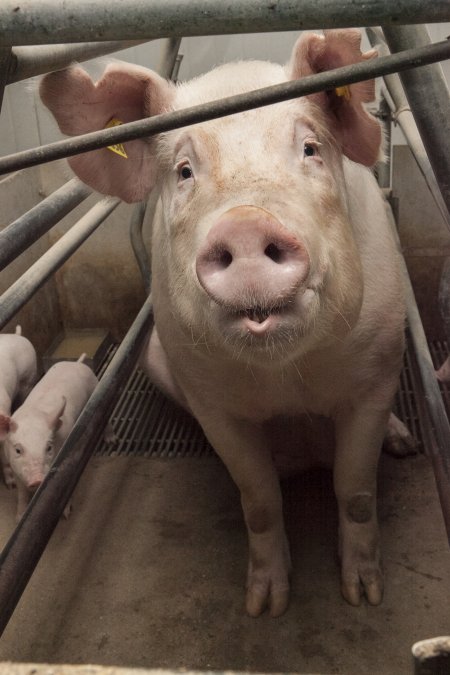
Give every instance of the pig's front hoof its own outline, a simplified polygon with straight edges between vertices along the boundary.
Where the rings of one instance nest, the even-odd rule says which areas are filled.
[[[268,576],[264,578],[249,578],[247,587],[246,602],[246,610],[249,616],[254,617],[258,617],[268,607],[271,616],[275,618],[281,615],[286,611],[289,601],[289,582],[287,578],[278,580],[272,579]]]
[[[359,606],[363,595],[365,595],[370,605],[379,605],[383,598],[383,575],[377,563],[371,563],[366,563],[352,570],[342,571],[342,578],[341,591],[344,598],[348,603],[354,606]]]

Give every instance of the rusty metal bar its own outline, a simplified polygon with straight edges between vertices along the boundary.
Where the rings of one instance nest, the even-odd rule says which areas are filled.
[[[186,109],[133,122],[52,143],[48,145],[7,156],[0,159],[0,175],[9,172],[126,141],[167,131],[263,106],[284,101],[391,73],[432,63],[450,58],[450,41],[443,41],[429,46],[409,50],[396,54],[362,62],[288,82]]]

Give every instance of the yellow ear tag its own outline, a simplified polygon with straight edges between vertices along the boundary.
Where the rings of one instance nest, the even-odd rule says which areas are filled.
[[[335,92],[338,97],[343,97],[348,102],[351,98],[351,94],[350,89],[348,85],[346,85],[339,87],[335,88]]]
[[[123,145],[120,143],[111,146],[107,146],[108,149],[122,157],[128,159],[126,152]],[[105,128],[109,128],[121,125],[123,122],[115,118],[113,118],[106,124]]]

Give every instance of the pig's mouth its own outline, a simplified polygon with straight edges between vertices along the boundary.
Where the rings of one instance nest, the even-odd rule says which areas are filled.
[[[279,324],[281,317],[287,310],[287,306],[277,306],[267,307],[256,305],[237,312],[236,318],[243,328],[249,333],[253,335],[264,335],[274,330]]]

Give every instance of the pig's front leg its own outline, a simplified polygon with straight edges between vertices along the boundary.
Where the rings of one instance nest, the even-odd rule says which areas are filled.
[[[290,555],[283,522],[282,501],[279,479],[266,440],[260,426],[239,420],[218,418],[212,418],[210,413],[198,417],[207,437],[226,466],[230,474],[240,491],[242,506],[249,539],[249,557],[246,598],[246,609],[248,614],[255,617],[259,615],[268,607],[272,617],[281,615],[287,608],[289,596]]]
[[[383,580],[380,564],[379,537],[376,509],[377,467],[385,429],[390,410],[380,410],[367,406],[361,406],[350,410],[341,411],[336,420],[336,452],[334,468],[334,483],[339,511],[339,549],[341,561],[341,587],[344,598],[351,604],[356,606],[360,604],[361,594],[365,594],[369,603],[375,606],[381,602],[383,593]]]

